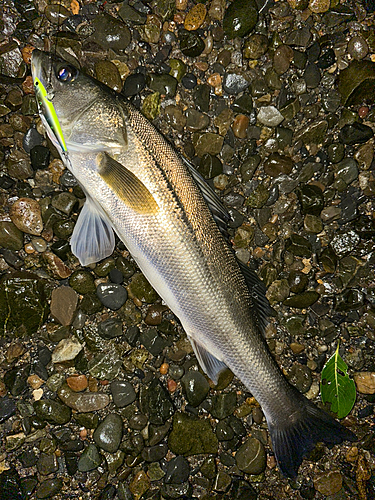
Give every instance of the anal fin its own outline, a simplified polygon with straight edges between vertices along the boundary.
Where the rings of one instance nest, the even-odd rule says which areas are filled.
[[[193,348],[195,354],[202,369],[214,383],[216,386],[218,382],[219,375],[223,370],[227,369],[227,365],[223,362],[219,360],[209,352],[200,344],[195,341],[191,336],[188,336]]]
[[[111,255],[113,252],[115,244],[115,239],[112,227],[109,221],[103,213],[98,208],[90,196],[86,195],[86,201],[77,220],[71,239],[70,243],[73,254],[79,259],[81,265],[86,266],[90,264],[95,263]]]

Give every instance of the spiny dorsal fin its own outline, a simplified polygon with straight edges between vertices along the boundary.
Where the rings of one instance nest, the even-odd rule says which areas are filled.
[[[117,196],[128,206],[138,213],[145,215],[155,215],[159,210],[157,203],[153,196],[146,186],[129,170],[123,165],[114,159],[105,152],[100,152],[97,156],[97,160],[99,167],[99,174]]]
[[[220,199],[197,170],[193,164],[186,158],[181,155],[180,157],[189,170],[194,180],[198,186],[212,214],[214,219],[223,235],[227,238],[229,237],[228,232],[228,223],[232,218],[223,205]]]

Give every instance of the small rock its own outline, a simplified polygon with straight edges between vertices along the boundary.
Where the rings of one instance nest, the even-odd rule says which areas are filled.
[[[258,11],[256,2],[245,0],[234,0],[229,6],[225,12],[223,23],[223,29],[230,40],[236,37],[244,38],[254,29],[258,19]]]
[[[340,130],[339,137],[340,141],[345,144],[352,145],[357,144],[361,144],[365,143],[373,137],[374,133],[371,127],[359,122],[355,122],[351,124],[347,124]]]
[[[71,417],[71,409],[67,406],[63,404],[58,401],[47,399],[49,400],[41,400],[34,402],[33,406],[37,416],[41,419],[55,425],[63,425],[69,422]]]
[[[74,360],[84,347],[80,343],[74,336],[70,338],[61,340],[54,350],[52,354],[52,363],[61,363]]]
[[[102,460],[101,456],[97,448],[94,444],[89,444],[85,449],[80,458],[78,462],[78,470],[81,472],[87,472],[95,469],[101,464]]]
[[[127,406],[134,402],[136,398],[136,394],[132,384],[126,381],[115,380],[111,382],[111,391],[114,403],[117,407],[122,408]]]
[[[200,418],[179,412],[174,415],[173,422],[173,427],[169,437],[168,444],[171,451],[177,455],[183,455],[188,456],[205,453],[217,454],[218,446],[218,441],[212,429],[209,421],[200,419]]]
[[[264,164],[264,170],[266,174],[272,177],[277,177],[282,174],[286,174],[287,175],[291,173],[293,165],[293,161],[290,157],[276,153],[272,153],[267,159]]]
[[[226,93],[232,95],[236,95],[248,88],[251,82],[243,75],[239,73],[225,73],[223,80],[223,88]]]
[[[166,474],[164,480],[166,484],[179,484],[183,483],[188,480],[190,473],[190,466],[188,461],[182,456],[178,456],[173,458],[169,461],[167,465]]]
[[[117,310],[124,305],[127,299],[127,292],[125,288],[120,285],[113,283],[100,283],[96,290],[97,295],[103,305],[108,308],[112,310]]]
[[[90,412],[103,409],[109,404],[109,397],[107,394],[96,392],[89,392],[77,393],[71,390],[67,384],[63,384],[58,390],[58,395],[61,400],[70,408],[82,413],[86,412]]]
[[[63,286],[57,288],[52,291],[51,300],[51,313],[52,317],[62,325],[67,326],[71,324],[75,313],[78,302],[78,296],[76,292],[70,287]]]
[[[375,392],[375,372],[359,372],[354,374],[354,380],[356,384],[357,388],[357,390],[362,394],[374,394]]]
[[[206,379],[200,372],[196,371],[190,370],[184,376],[181,380],[182,385],[184,389],[187,399],[190,404],[195,407],[199,405],[204,400],[208,393],[210,388],[208,383]]]
[[[100,423],[93,434],[93,438],[96,444],[102,449],[110,453],[113,453],[117,451],[121,441],[123,432],[123,423],[121,418],[117,413],[112,413],[107,415],[104,420]]]
[[[240,447],[236,453],[235,457],[237,466],[240,470],[246,473],[254,475],[258,475],[262,473],[265,469],[266,465],[266,453],[263,445],[258,439],[254,438],[248,438]]]
[[[75,392],[80,392],[84,390],[88,387],[88,381],[86,375],[82,374],[83,375],[74,375],[67,378],[66,381],[69,387]]]
[[[19,230],[28,234],[36,235],[40,235],[43,229],[43,223],[41,215],[41,211],[39,203],[35,200],[28,198],[20,198],[11,206],[10,215],[12,221]]]
[[[43,499],[52,498],[60,492],[63,487],[63,483],[62,479],[58,478],[50,478],[40,483],[36,491],[36,499]]]
[[[336,494],[341,490],[343,481],[341,473],[338,471],[329,471],[318,475],[314,479],[314,486],[317,491],[322,494],[326,496],[330,496]]]
[[[192,7],[185,17],[184,26],[186,30],[191,31],[199,29],[203,23],[205,19],[207,11],[205,5],[198,3]]]
[[[284,120],[284,116],[280,113],[276,107],[272,106],[264,106],[260,108],[260,109],[257,115],[257,120],[264,125],[271,127],[276,127]]]
[[[20,251],[23,247],[23,235],[19,228],[15,227],[17,226],[11,222],[7,221],[0,221],[0,246],[8,249],[14,251]]]

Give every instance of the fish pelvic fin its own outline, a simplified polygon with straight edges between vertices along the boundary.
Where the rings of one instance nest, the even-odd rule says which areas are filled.
[[[300,466],[304,457],[312,450],[318,442],[322,442],[332,445],[340,444],[344,441],[355,441],[358,439],[352,431],[345,427],[327,413],[316,406],[298,392],[299,405],[298,410],[291,415],[288,422],[268,422],[269,429],[274,452],[279,467],[283,475],[292,478],[296,477]]]

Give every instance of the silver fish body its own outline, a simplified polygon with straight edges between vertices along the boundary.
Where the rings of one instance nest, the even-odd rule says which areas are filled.
[[[215,381],[224,367],[229,367],[261,404],[269,427],[276,457],[282,471],[289,476],[295,476],[304,454],[318,441],[338,443],[345,439],[355,439],[354,435],[312,404],[287,382],[268,350],[262,334],[262,314],[258,311],[259,301],[249,288],[235,256],[215,221],[192,171],[172,147],[146,119],[125,100],[94,80],[82,74],[66,62],[35,50],[32,59],[33,76],[44,85],[51,98],[65,141],[67,151],[63,151],[48,123],[44,120],[51,139],[59,149],[63,160],[84,189],[87,199],[72,237],[72,249],[84,266],[112,253],[114,244],[111,228],[116,232],[154,288],[179,319],[191,342],[203,369]]]

